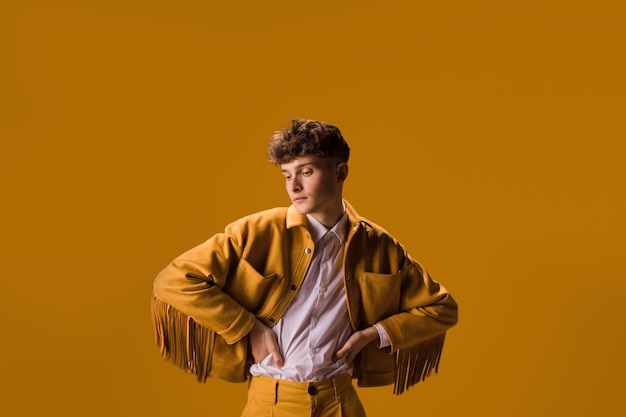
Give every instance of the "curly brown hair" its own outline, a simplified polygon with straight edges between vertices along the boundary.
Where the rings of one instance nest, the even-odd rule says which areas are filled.
[[[298,157],[306,155],[313,155],[325,158],[336,158],[341,162],[347,162],[350,154],[350,149],[338,128],[332,125],[319,121],[304,119],[291,119],[291,126],[275,132],[270,139],[268,150],[268,154],[270,161],[276,164],[283,164],[288,163]]]

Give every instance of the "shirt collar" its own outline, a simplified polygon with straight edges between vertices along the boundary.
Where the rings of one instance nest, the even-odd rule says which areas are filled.
[[[347,218],[345,205],[344,203],[343,209],[343,213],[339,219],[332,228],[329,229],[314,218],[310,215],[306,215],[311,236],[314,242],[317,242],[324,236],[328,233],[332,233],[336,235],[339,240],[340,246],[344,242],[347,232]]]

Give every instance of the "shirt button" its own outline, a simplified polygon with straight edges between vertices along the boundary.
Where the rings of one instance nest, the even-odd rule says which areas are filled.
[[[311,253],[311,249],[310,248],[306,248],[305,251],[306,254],[310,254]]]

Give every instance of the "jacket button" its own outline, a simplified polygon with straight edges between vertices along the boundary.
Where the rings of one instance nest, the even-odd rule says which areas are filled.
[[[307,390],[310,395],[315,395],[319,392],[318,391],[317,387],[313,386],[309,386]]]
[[[351,278],[351,276],[350,275],[346,275],[346,280],[350,280]]]
[[[310,248],[306,248],[305,251],[306,254],[310,254],[311,253],[311,249]]]
[[[295,291],[297,288],[298,287],[294,284],[292,284],[290,288]]]
[[[273,323],[275,320],[273,317],[271,317],[267,320],[269,320],[269,322]]]

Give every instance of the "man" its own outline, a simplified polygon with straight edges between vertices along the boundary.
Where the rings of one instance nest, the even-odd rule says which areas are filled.
[[[268,155],[280,167],[292,205],[252,214],[228,225],[224,231],[178,257],[158,275],[154,283],[152,306],[156,342],[165,358],[196,375],[201,382],[211,375],[234,383],[249,380],[248,402],[242,416],[365,416],[364,410],[352,385],[353,377],[361,387],[395,384],[395,393],[399,394],[437,369],[446,330],[457,322],[457,305],[449,293],[439,284],[431,279],[420,264],[410,257],[402,246],[382,228],[359,216],[341,194],[348,173],[349,147],[336,127],[319,121],[294,119],[290,127],[278,131],[271,137]]]

